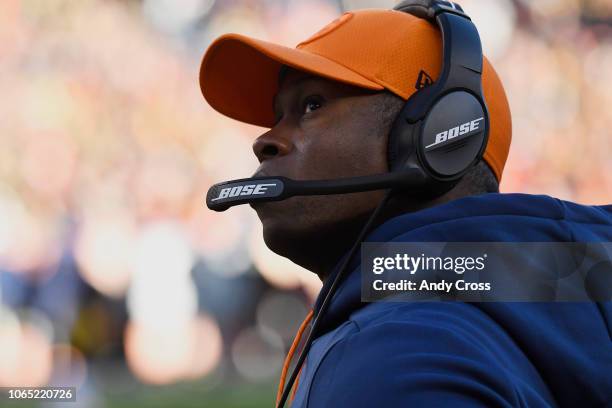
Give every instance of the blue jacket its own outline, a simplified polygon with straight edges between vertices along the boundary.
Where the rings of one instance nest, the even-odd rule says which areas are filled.
[[[580,407],[597,407],[612,406],[612,303],[478,303],[442,302],[390,302],[362,303],[359,259],[352,263],[352,271],[340,286],[332,301],[303,367],[293,407]],[[612,206],[584,206],[548,197],[519,194],[487,194],[457,200],[432,208],[391,219],[373,231],[366,241],[381,242],[470,241],[523,242],[612,242]],[[322,301],[320,296],[315,305],[315,312]]]

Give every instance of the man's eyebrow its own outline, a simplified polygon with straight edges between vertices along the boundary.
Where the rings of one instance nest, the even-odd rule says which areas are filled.
[[[291,83],[292,86],[296,85],[300,85],[302,83],[307,81],[321,79],[315,75],[307,74],[307,75],[296,80]],[[279,74],[279,90],[282,82],[285,78],[289,67],[283,66]],[[281,94],[280,90],[278,93],[273,96],[273,105],[272,107],[274,112],[276,113],[277,109],[276,110],[277,102],[277,97]]]

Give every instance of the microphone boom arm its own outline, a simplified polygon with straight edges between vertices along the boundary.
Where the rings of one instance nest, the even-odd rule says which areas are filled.
[[[350,193],[380,190],[392,188],[417,188],[425,184],[426,177],[423,171],[418,168],[410,168],[405,170],[375,175],[331,180],[295,180],[284,177],[259,177],[234,180],[216,184],[209,189],[206,199],[206,203],[209,209],[216,211],[224,211],[233,206],[250,203],[260,202],[279,201],[296,196],[345,194]]]

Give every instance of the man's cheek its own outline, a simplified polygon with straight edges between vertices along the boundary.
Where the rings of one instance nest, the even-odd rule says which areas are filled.
[[[325,179],[334,178],[335,168],[337,165],[338,158],[323,145],[316,142],[312,142],[305,147],[296,158],[292,171],[296,176],[297,179]]]
[[[326,132],[315,138],[305,146],[302,157],[298,164],[304,174],[310,175],[310,179],[316,178],[323,179],[330,179],[351,176],[351,170],[355,165],[354,160],[357,156],[355,146],[348,143],[338,134],[331,134]]]

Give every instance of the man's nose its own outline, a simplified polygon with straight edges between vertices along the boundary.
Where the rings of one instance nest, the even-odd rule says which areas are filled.
[[[253,150],[260,163],[266,160],[286,155],[292,150],[292,142],[287,138],[281,137],[276,133],[271,130],[257,138],[253,144]]]

